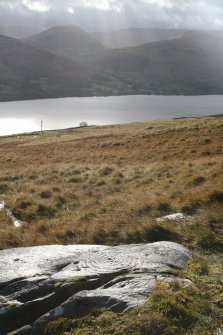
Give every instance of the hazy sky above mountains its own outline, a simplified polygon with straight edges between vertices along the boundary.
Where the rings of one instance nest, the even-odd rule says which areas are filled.
[[[87,30],[97,31],[98,30],[114,30],[131,27],[179,28],[198,29],[223,29],[223,0],[124,0],[38,0],[34,1],[30,0],[0,0],[0,24],[7,25],[11,24],[33,26],[33,25],[46,28],[54,25],[73,24],[78,25]]]

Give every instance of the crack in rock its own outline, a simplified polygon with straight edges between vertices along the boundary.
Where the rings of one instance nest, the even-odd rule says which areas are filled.
[[[115,247],[83,245],[56,246],[46,246],[12,249],[0,251],[0,335],[10,334],[21,334],[38,335],[42,333],[47,323],[59,317],[78,318],[88,314],[96,307],[102,307],[109,308],[116,312],[124,312],[130,308],[143,305],[147,299],[149,294],[155,287],[157,280],[176,280],[171,274],[171,269],[185,269],[191,253],[181,245],[170,242],[158,242],[150,244],[130,245],[123,245]]]

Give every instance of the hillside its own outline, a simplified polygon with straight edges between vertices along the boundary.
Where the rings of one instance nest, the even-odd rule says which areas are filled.
[[[53,28],[28,39],[24,42],[0,35],[0,97],[0,101],[76,96],[143,94],[181,94],[188,95],[211,94],[223,94],[223,38],[200,32],[186,32],[182,36],[168,40],[149,43],[122,49],[106,49],[89,34],[73,26]]]
[[[170,29],[150,29],[133,28],[127,29],[117,31],[107,32],[96,32],[91,34],[96,38],[106,47],[111,49],[131,47],[147,43],[150,43],[163,40],[167,40],[175,38],[181,36],[184,32],[184,30]]]
[[[103,85],[103,81],[107,81],[107,78],[77,63],[66,60],[56,55],[31,47],[16,39],[3,36],[0,36],[0,101],[32,99],[56,97],[92,95],[95,94],[95,87],[98,85]]]
[[[119,49],[106,49],[88,34],[73,26],[53,28],[36,36],[30,38],[25,41],[54,53],[59,54],[68,59],[76,59],[83,65],[96,70],[109,76],[112,76],[112,80],[104,83],[100,90],[102,95],[125,94],[186,94],[190,95],[203,94],[221,94],[223,91],[223,55],[222,38],[209,33],[192,31],[186,32],[175,30],[152,30],[162,38],[169,38],[169,39],[151,43],[147,43],[131,47]],[[145,36],[144,30],[133,30],[136,39]],[[122,32],[119,38],[122,39]],[[179,36],[174,38],[174,34]],[[123,31],[126,33],[130,31]]]
[[[102,127],[92,127],[28,134],[0,138],[0,204],[4,204],[22,224],[16,228],[10,215],[0,207],[0,249],[38,245],[61,244],[56,249],[63,249],[65,245],[87,244],[118,245],[164,241],[177,242],[192,251],[188,269],[183,271],[175,263],[169,262],[168,278],[175,275],[178,279],[171,284],[158,279],[156,272],[152,274],[152,280],[158,280],[156,289],[148,298],[143,306],[131,308],[128,312],[119,314],[107,309],[94,310],[89,316],[75,320],[57,319],[47,326],[46,335],[99,334],[103,335],[124,334],[183,335],[218,334],[222,327],[222,301],[223,182],[222,178],[223,146],[222,140],[223,118],[210,118],[167,120]],[[1,260],[11,274],[19,277],[14,281],[8,281],[11,299],[7,313],[14,312],[6,323],[14,322],[21,307],[25,324],[30,324],[29,315],[44,312],[55,307],[55,295],[59,295],[60,304],[76,292],[75,282],[79,281],[81,289],[91,290],[85,277],[80,277],[80,247],[76,257],[62,253],[63,262],[56,262],[55,251],[42,247],[41,257],[33,258],[33,252],[23,256],[22,248],[17,256],[15,249],[3,251]],[[161,263],[147,251],[142,255],[134,255],[131,259],[128,246],[124,247],[124,261],[117,253],[99,254],[93,252],[86,256],[87,245],[85,248],[84,270],[89,269],[89,263],[96,270],[104,271],[105,261],[117,271],[121,261],[125,269],[128,264],[137,266],[140,259],[142,268],[137,267],[139,277],[147,270],[145,256],[152,261],[149,274],[156,269],[156,261],[162,270],[165,263]],[[100,301],[108,301],[109,288],[115,283],[125,291],[121,298],[126,299],[126,282],[129,292],[128,280],[132,278],[132,272],[126,276],[125,271],[104,287]],[[61,274],[62,281],[56,277],[54,282],[49,285],[44,274],[50,268]],[[69,274],[68,265],[70,261],[73,270],[78,271],[70,281],[64,281],[64,272]],[[184,213],[183,217],[168,219],[156,220],[174,213]],[[182,283],[178,278],[186,278],[192,281],[190,285]],[[79,300],[79,305],[89,307],[88,300]],[[23,280],[25,268],[31,281]],[[30,302],[32,298],[42,308],[37,308]],[[94,275],[89,279],[102,280],[102,276]],[[14,253],[7,264],[7,252]],[[3,296],[6,291],[5,286],[1,288]],[[162,249],[160,255],[166,256],[166,252]],[[178,253],[173,255],[179,262]],[[46,258],[48,267],[41,259]],[[130,302],[136,298],[130,295]],[[93,302],[98,301],[93,294]],[[22,296],[22,304],[17,305]],[[147,277],[144,287],[149,281]],[[22,305],[28,300],[28,305]]]
[[[126,92],[133,93],[151,93],[174,94],[204,94],[223,93],[223,39],[199,32],[189,32],[180,37],[170,40],[144,44],[136,47],[120,49],[110,50],[94,59],[91,58],[91,65],[99,69],[113,74],[117,76],[126,83]]]
[[[28,25],[16,24],[12,24],[12,22],[7,22],[9,23],[5,24],[0,23],[0,31],[0,35],[2,35],[19,39],[25,38],[32,35],[37,34],[44,30],[44,28],[43,27],[39,27]],[[2,18],[0,16],[0,22]]]
[[[101,43],[89,34],[78,27],[70,25],[71,26],[66,26],[54,27],[47,30],[37,35],[24,39],[24,42],[37,48],[48,51],[71,60],[77,61],[81,60],[83,55],[93,54],[98,52],[104,50],[104,48]]]
[[[223,38],[223,30],[218,30],[216,31],[212,31],[208,33],[212,35],[214,35],[212,36]]]
[[[219,215],[211,211],[219,202],[207,202],[213,192],[222,190],[222,136],[223,118],[183,119],[165,121],[158,121],[128,125],[97,127],[46,132],[39,134],[0,138],[1,157],[0,162],[1,177],[0,181],[1,187],[0,201],[4,201],[25,224],[21,231],[16,231],[9,221],[0,237],[0,248],[6,248],[11,246],[71,242],[94,243],[99,242],[108,244],[140,240],[146,238],[141,235],[131,235],[131,231],[143,229],[145,221],[154,219],[170,212],[185,212],[192,214],[197,213],[203,217],[208,214]],[[42,224],[46,227],[47,234],[37,233]],[[46,212],[38,212],[38,205],[46,205]],[[186,237],[183,232],[179,231],[181,243]],[[18,234],[16,239],[9,237],[14,233]],[[103,236],[99,235],[101,230],[104,230]],[[22,234],[23,228],[26,234]],[[187,241],[191,247],[189,238]]]

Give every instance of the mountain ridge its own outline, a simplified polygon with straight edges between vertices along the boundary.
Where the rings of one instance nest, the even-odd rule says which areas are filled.
[[[103,46],[88,33],[77,27],[71,25],[63,27],[55,27],[27,39],[19,40],[4,36],[0,37],[0,101],[76,96],[146,94],[181,95],[223,94],[223,38],[208,33],[188,31],[174,38],[121,49],[108,49]]]
[[[23,39],[23,42],[36,48],[50,52],[62,57],[69,59],[73,61],[80,61],[83,55],[96,52],[104,50],[104,48],[102,44],[88,33],[76,26],[72,25],[68,25],[66,26],[59,26],[53,27],[42,32],[36,35]]]
[[[136,85],[132,88],[138,92],[143,93],[143,87],[145,93],[151,93],[155,94],[161,92],[164,94],[210,94],[223,92],[223,39],[200,32],[186,32],[183,36],[169,40],[143,44],[138,46],[120,49],[112,49],[108,50],[100,57],[93,59],[91,65],[95,67],[111,73],[115,73],[122,77],[133,77],[131,85]]]
[[[140,28],[132,28],[128,29],[124,29],[116,31],[110,32],[96,32],[91,34],[100,41],[105,47],[113,49],[120,48],[124,48],[131,47],[147,43],[150,43],[163,40],[168,40],[179,36],[183,34],[186,30],[176,29],[172,29]]]
[[[94,87],[100,82],[104,80],[104,76],[78,63],[73,62],[43,50],[39,50],[22,42],[17,39],[0,35],[0,101],[33,99],[57,97],[76,96],[90,95],[94,94]]]

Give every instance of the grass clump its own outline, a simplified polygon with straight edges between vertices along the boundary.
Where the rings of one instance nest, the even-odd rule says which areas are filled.
[[[4,227],[5,226],[9,226],[9,228],[12,224],[12,220],[11,219],[7,214],[5,210],[4,211],[0,211],[0,222],[2,222],[2,226]]]
[[[181,238],[180,234],[176,233],[173,228],[167,225],[168,226],[158,224],[153,222],[153,223],[149,224],[145,224],[141,227],[137,229],[133,229],[132,231],[128,231],[126,234],[126,242],[129,243],[152,243],[162,241],[181,242]]]
[[[25,222],[31,222],[36,221],[37,216],[36,211],[36,210],[32,204],[30,205],[28,204],[27,206],[25,202],[22,202],[21,205],[17,206],[15,206],[12,210],[12,214],[18,219]]]
[[[165,335],[194,334],[200,334],[206,330],[206,334],[211,330],[210,323],[210,317],[212,310],[210,303],[210,296],[208,291],[205,295],[204,291],[193,285],[174,283],[159,282],[155,290],[151,295],[148,302],[150,309],[150,319],[147,326],[147,330],[148,334],[155,335],[161,334]]]
[[[56,199],[56,204],[55,204],[57,208],[61,208],[65,205],[66,201],[66,199],[62,196],[57,196]]]
[[[189,186],[199,186],[206,182],[206,178],[202,176],[201,176],[194,178],[189,184]]]
[[[113,168],[108,166],[106,166],[100,169],[100,175],[103,176],[108,176],[112,174],[113,172]]]
[[[178,242],[180,241],[180,237],[173,229],[167,228],[164,227],[158,224],[154,223],[154,224],[147,226],[146,225],[142,231],[142,237],[144,240],[144,241],[152,243],[154,242],[163,241],[167,241]]]
[[[40,195],[42,197],[40,198],[46,199],[50,199],[52,196],[52,192],[48,190],[44,191],[42,191]]]
[[[21,200],[21,201],[17,203],[17,208],[19,208],[23,210],[25,210],[32,206],[32,202],[30,201],[25,200]]]
[[[47,325],[47,326],[44,332],[44,335],[60,335],[65,333],[69,334],[68,331],[72,329],[73,321],[69,319],[61,318],[61,319],[54,321]]]
[[[198,240],[198,246],[205,251],[214,252],[223,252],[223,242],[221,238],[219,238],[218,234],[216,234],[213,232],[208,232]]]
[[[211,202],[217,202],[222,204],[223,202],[223,192],[221,191],[214,191],[214,192],[210,194],[209,199]]]
[[[41,217],[50,219],[54,217],[55,217],[56,213],[56,209],[50,206],[45,205],[41,204],[39,204],[37,208],[37,215]]]
[[[145,215],[149,215],[147,214],[151,213],[152,209],[153,208],[149,205],[143,205],[136,209],[137,214],[141,216]]]
[[[68,182],[71,183],[75,183],[73,184],[77,183],[80,183],[81,182],[81,178],[75,177],[73,177],[69,179]]]
[[[161,202],[159,203],[157,208],[159,212],[163,215],[168,214],[170,214],[172,211],[171,205],[167,202]]]
[[[6,193],[9,189],[8,185],[6,184],[2,184],[1,182],[0,187],[0,195]]]

